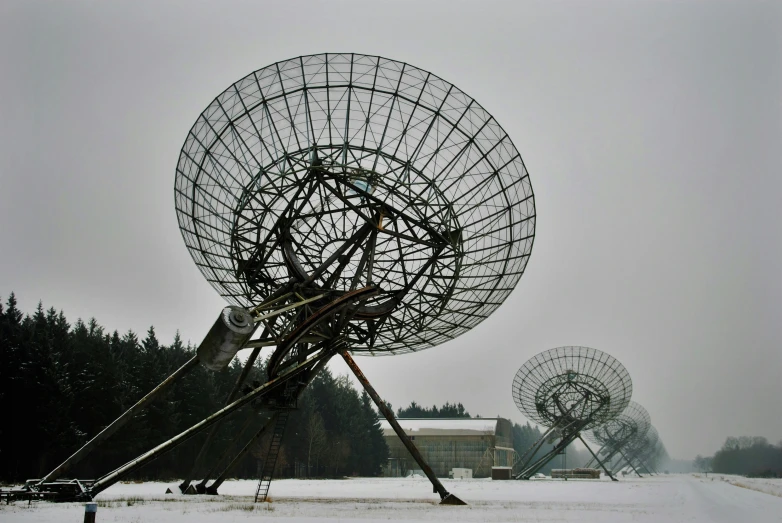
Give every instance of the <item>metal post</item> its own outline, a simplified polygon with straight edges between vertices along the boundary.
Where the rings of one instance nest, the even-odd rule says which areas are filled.
[[[602,461],[610,465],[612,460],[614,459],[618,452],[618,447],[616,446],[621,444],[621,442],[617,443],[614,443],[612,448],[607,444],[600,448],[596,454],[598,456],[603,455]],[[587,467],[591,467],[596,461],[594,458],[589,460]],[[612,466],[610,469],[612,470],[612,474],[614,474],[613,469],[616,468]]]
[[[156,387],[126,411],[56,468],[39,481],[39,485],[57,479],[73,465],[77,463],[130,420],[133,416],[169,388],[177,381],[197,366],[199,360],[197,356],[194,356]]]
[[[579,434],[578,438],[584,445],[588,449],[590,453],[593,457],[600,465],[608,476],[614,481],[618,481],[611,473],[606,467],[603,463],[592,450],[589,446]]]
[[[454,505],[466,505],[466,503],[447,491],[426,462],[412,441],[403,430],[394,417],[393,413],[379,396],[348,352],[343,349],[340,354],[351,369],[386,419],[402,442],[432,483],[435,490],[441,497],[441,504]]]
[[[624,467],[625,463],[629,465],[635,472],[639,477],[643,477],[638,471],[629,458],[627,458],[623,452],[622,453],[621,448],[618,448],[617,451],[620,455],[624,462],[620,461],[619,460],[620,466],[615,468],[622,469],[620,468]]]
[[[605,445],[604,445],[600,447],[595,455],[600,455],[601,453],[605,456],[608,456],[606,460],[610,460],[610,454],[608,454],[607,446]],[[595,462],[596,461],[594,457],[589,459],[584,466],[587,468],[592,468],[592,467]],[[603,458],[606,459],[605,457]]]
[[[96,519],[97,507],[97,503],[90,502],[85,505],[84,523],[95,523]]]

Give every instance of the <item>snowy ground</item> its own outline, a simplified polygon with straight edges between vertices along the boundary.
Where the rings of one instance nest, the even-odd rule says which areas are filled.
[[[700,474],[696,477],[707,478],[714,478],[721,481],[727,482],[733,485],[740,487],[763,492],[777,496],[782,498],[782,478],[778,479],[748,478],[734,475],[716,474],[710,474],[706,475]]]
[[[466,507],[438,506],[427,479],[416,479],[282,480],[273,482],[270,494],[273,502],[254,505],[252,501],[256,484],[250,481],[234,481],[223,484],[220,496],[200,496],[164,495],[166,488],[176,490],[176,483],[118,484],[98,496],[97,522],[145,523],[152,522],[190,523],[263,521],[279,518],[289,523],[317,520],[338,521],[470,521],[577,521],[582,523],[641,522],[782,522],[782,498],[777,495],[782,488],[782,480],[750,480],[733,476],[714,476],[667,475],[622,480],[616,483],[608,481],[536,481],[444,480],[446,488],[470,504]],[[82,522],[83,504],[18,503],[0,506],[0,522]],[[751,483],[754,488],[735,486],[732,481]]]

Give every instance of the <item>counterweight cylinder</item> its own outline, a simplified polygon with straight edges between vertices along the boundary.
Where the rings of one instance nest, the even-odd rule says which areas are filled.
[[[247,342],[255,329],[255,324],[250,313],[245,309],[232,305],[224,308],[216,321],[198,348],[197,352],[200,362],[207,368],[214,371],[219,371],[226,367],[237,353]]]

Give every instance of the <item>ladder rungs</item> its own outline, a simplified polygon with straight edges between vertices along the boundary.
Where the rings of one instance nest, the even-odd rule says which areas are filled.
[[[265,501],[269,490],[274,470],[281,446],[281,442],[289,413],[289,410],[279,412],[276,422],[268,450],[261,473],[258,488],[257,488],[255,501]]]

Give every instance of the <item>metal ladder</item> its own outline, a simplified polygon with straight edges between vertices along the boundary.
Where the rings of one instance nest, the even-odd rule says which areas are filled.
[[[268,451],[266,455],[255,497],[255,502],[265,502],[267,497],[281,445],[290,410],[282,410],[277,413],[277,417]]]
[[[261,501],[265,502],[267,498],[274,471],[281,447],[283,437],[290,411],[296,407],[296,400],[301,384],[288,382],[286,385],[281,398],[281,402],[277,404],[276,420],[274,426],[272,436],[261,473],[259,482],[256,493],[255,502]]]

